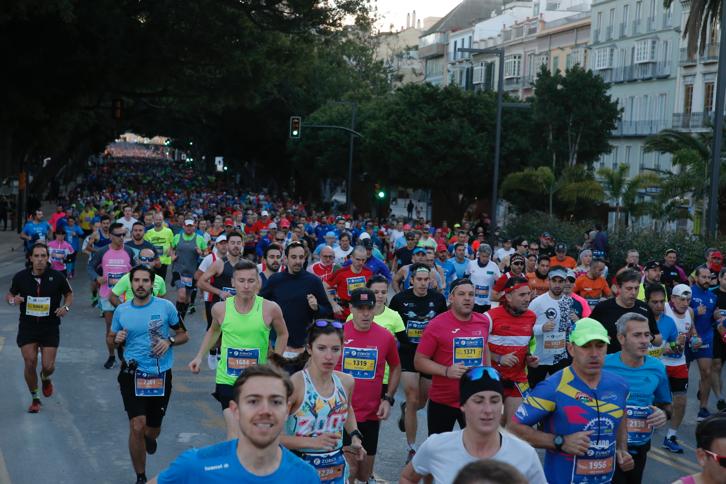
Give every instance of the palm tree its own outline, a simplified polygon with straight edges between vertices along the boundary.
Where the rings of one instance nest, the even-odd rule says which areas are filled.
[[[683,34],[688,40],[688,52],[689,56],[693,56],[698,48],[699,54],[703,54],[708,38],[708,34],[717,28],[720,21],[721,9],[723,4],[723,0],[692,0],[690,3],[690,8]],[[664,0],[664,8],[670,8],[672,3],[680,0]]]
[[[683,197],[690,195],[694,203],[702,205],[702,215],[706,213],[708,202],[710,178],[709,168],[711,157],[712,132],[702,132],[694,134],[670,129],[666,129],[645,139],[644,152],[658,152],[672,155],[672,165],[679,168],[677,173],[670,173],[665,176],[662,184],[661,203],[666,202],[666,197],[674,198]],[[720,188],[726,189],[726,178],[722,177],[719,181]],[[726,166],[722,160],[722,171]],[[701,226],[705,231],[705,225]]]
[[[625,226],[629,226],[630,218],[644,215],[647,211],[648,203],[640,200],[640,194],[643,189],[660,185],[662,179],[654,173],[649,172],[641,173],[631,178],[628,178],[629,165],[621,164],[615,168],[602,168],[597,172],[606,197],[611,203],[616,212],[615,221],[616,228],[623,224],[622,215],[625,214]]]
[[[553,200],[556,194],[560,201],[573,205],[579,201],[601,202],[604,196],[602,188],[592,175],[583,166],[567,167],[557,178],[550,167],[541,166],[537,168],[528,168],[522,171],[512,173],[507,176],[502,183],[502,192],[504,196],[518,192],[536,195],[549,195],[549,215],[553,216]]]

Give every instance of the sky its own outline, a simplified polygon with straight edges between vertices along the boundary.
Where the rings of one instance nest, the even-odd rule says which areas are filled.
[[[379,28],[385,31],[389,31],[389,26],[392,22],[395,30],[406,26],[406,14],[416,10],[416,19],[421,19],[430,16],[442,17],[462,1],[460,0],[376,0],[379,16],[383,17],[378,23]]]

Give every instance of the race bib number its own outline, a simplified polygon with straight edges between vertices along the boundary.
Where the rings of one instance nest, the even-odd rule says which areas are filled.
[[[31,316],[42,317],[49,316],[50,312],[51,298],[49,297],[39,297],[27,296],[26,301],[26,315]]]
[[[566,337],[565,333],[553,331],[554,332],[544,333],[543,336],[543,354],[546,356],[552,356],[561,354],[565,349]]]
[[[234,288],[228,287],[224,287],[223,286],[222,291],[226,292],[232,296],[234,296],[236,295],[236,291]]]
[[[243,373],[245,369],[258,363],[260,350],[258,349],[247,349],[227,348],[227,354],[226,358],[227,366],[227,375],[236,377]]]
[[[135,374],[135,396],[140,397],[163,397],[165,393],[165,381],[166,373],[157,374],[153,374],[137,371]]]
[[[58,263],[62,263],[65,259],[66,255],[66,251],[61,249],[51,249],[50,252],[50,256],[52,260]]]
[[[406,331],[410,342],[413,344],[419,344],[421,339],[422,334],[428,323],[427,321],[423,321],[409,320],[407,323],[407,327]]]
[[[331,453],[321,454],[303,454],[303,459],[311,465],[317,472],[321,482],[331,484],[344,484],[346,481],[346,463],[342,449]]]
[[[185,287],[192,287],[193,283],[193,278],[194,277],[190,276],[180,275],[180,280],[181,284]]]
[[[378,356],[378,348],[362,348],[344,347],[343,356],[343,372],[347,373],[357,379],[371,380],[375,378]]]
[[[453,364],[461,363],[468,367],[481,366],[483,361],[484,341],[484,337],[455,337],[453,341]]]
[[[609,483],[614,473],[615,455],[611,456],[599,458],[589,457],[591,450],[584,456],[576,456],[573,467],[573,474],[572,483]]]
[[[628,444],[636,446],[643,445],[650,441],[654,429],[648,424],[647,419],[654,411],[649,407],[641,406],[627,406],[626,410],[628,438]]]
[[[107,276],[107,284],[109,288],[113,288],[119,281],[123,276],[126,273],[120,272],[122,273],[108,273]]]
[[[600,301],[600,298],[586,298],[586,300],[590,308],[594,308]]]
[[[366,278],[363,276],[356,276],[354,277],[350,277],[346,279],[347,289],[347,293],[349,297],[355,289],[360,289],[365,288],[366,282]]]
[[[489,295],[489,290],[490,292],[489,286],[481,285],[475,285],[475,299],[478,300],[488,301]]]

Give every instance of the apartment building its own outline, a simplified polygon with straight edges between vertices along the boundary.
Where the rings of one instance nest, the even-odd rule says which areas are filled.
[[[681,3],[674,1],[670,9],[664,9],[661,0],[595,0],[592,5],[591,20],[590,68],[611,85],[609,92],[623,110],[621,119],[611,138],[612,150],[598,161],[597,166],[614,168],[621,164],[629,165],[629,175],[633,176],[645,170],[667,170],[671,169],[670,156],[658,153],[645,153],[643,149],[645,138],[672,126],[673,111],[676,95],[676,81],[679,56]]]

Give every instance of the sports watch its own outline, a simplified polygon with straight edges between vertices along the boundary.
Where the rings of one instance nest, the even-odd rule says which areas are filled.
[[[553,440],[553,443],[557,451],[562,451],[562,448],[565,442],[564,436],[562,435],[556,435]]]

